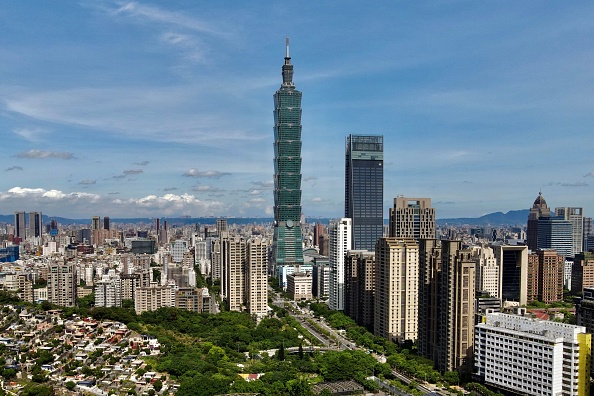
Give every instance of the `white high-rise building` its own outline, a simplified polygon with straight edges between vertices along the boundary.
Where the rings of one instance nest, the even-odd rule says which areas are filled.
[[[475,326],[474,355],[475,373],[488,385],[521,395],[566,396],[574,396],[589,395],[591,340],[592,335],[586,332],[586,327],[536,319],[524,316],[498,313],[487,313],[482,322]]]
[[[475,247],[473,250],[476,255],[477,262],[476,269],[476,278],[475,283],[476,291],[485,291],[489,293],[490,297],[500,298],[499,292],[500,288],[501,268],[492,248],[485,246],[480,247]]]
[[[351,230],[352,224],[350,218],[343,218],[330,222],[329,231],[329,259],[330,273],[329,296],[329,300],[328,304],[330,309],[337,310],[344,310],[344,280],[345,276],[344,269],[345,255],[347,251],[352,249]]]
[[[176,263],[181,263],[183,259],[184,255],[184,254],[188,249],[188,242],[185,240],[175,240],[172,246],[172,252],[173,262]]]
[[[122,307],[122,284],[120,276],[115,274],[115,270],[110,270],[108,274],[103,276],[100,281],[97,282],[94,289],[95,295],[95,306],[100,307]]]

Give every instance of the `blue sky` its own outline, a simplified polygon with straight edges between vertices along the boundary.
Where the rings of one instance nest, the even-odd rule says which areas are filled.
[[[486,213],[529,208],[541,189],[550,206],[583,206],[588,217],[594,213],[594,2],[478,1],[363,2],[359,1],[283,2],[191,1],[187,2],[94,1],[4,2],[0,10],[0,140],[3,146],[0,169],[0,214],[22,210],[67,217],[203,216],[270,216],[272,212],[273,136],[273,93],[280,85],[286,35],[290,36],[295,85],[303,92],[302,207],[307,216],[339,217],[344,213],[344,140],[349,133],[385,135],[385,213],[396,195],[432,198],[438,218],[479,216]]]

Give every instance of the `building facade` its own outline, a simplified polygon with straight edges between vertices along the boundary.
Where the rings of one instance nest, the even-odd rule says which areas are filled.
[[[302,93],[296,90],[293,81],[293,67],[289,53],[289,42],[287,37],[285,63],[282,68],[283,83],[274,95],[274,231],[272,251],[272,272],[278,265],[298,265],[303,264],[303,255],[301,221],[301,103]]]
[[[394,207],[390,208],[389,219],[390,237],[422,239],[430,239],[435,238],[435,209],[431,207],[431,198],[414,198],[396,197],[394,200]]]
[[[78,280],[76,263],[61,261],[53,261],[48,266],[48,277],[47,281],[48,295],[48,301],[53,304],[66,307],[72,307],[76,305]]]
[[[537,224],[538,236],[537,249],[554,249],[561,255],[565,257],[573,257],[572,252],[572,225],[570,221],[560,217],[540,217]]]
[[[388,237],[379,239],[376,245],[375,260],[376,260],[375,285],[374,334],[399,343],[407,340],[416,341],[418,332],[418,314],[419,248],[417,242],[412,238],[405,239]]]
[[[345,170],[345,218],[352,219],[352,235],[353,249],[360,250],[374,250],[376,241],[383,236],[383,136],[375,135],[350,135],[346,137]]]
[[[352,249],[352,226],[351,219],[347,218],[331,221],[329,228],[329,260],[330,272],[329,295],[329,308],[335,310],[344,310],[344,291],[345,273],[344,275],[345,257],[347,251]]]
[[[577,255],[574,260],[571,273],[572,280],[571,281],[571,289],[572,293],[582,293],[587,288],[594,288],[594,252],[584,252]]]
[[[487,313],[483,322],[476,325],[475,340],[475,373],[487,385],[520,395],[567,396],[582,396],[589,395],[591,340],[591,334],[586,333],[585,327],[549,321],[544,321],[523,316],[500,313]]]
[[[583,208],[577,207],[562,207],[560,208],[555,208],[555,216],[561,218],[570,222],[572,227],[572,249],[571,258],[583,251],[584,222]]]
[[[532,207],[529,212],[526,234],[527,244],[529,250],[536,251],[538,247],[538,221],[540,217],[550,217],[550,211],[544,198],[540,191],[538,196],[535,200]]]
[[[268,295],[267,290],[268,284],[267,280],[268,260],[268,251],[269,243],[266,239],[260,238],[253,238],[248,241],[247,246],[245,280],[245,306],[248,313],[261,319],[268,314]]]
[[[539,250],[535,253],[530,254],[528,258],[528,302],[539,301],[549,304],[554,302],[563,301],[564,271],[565,258],[552,248],[547,250]]]

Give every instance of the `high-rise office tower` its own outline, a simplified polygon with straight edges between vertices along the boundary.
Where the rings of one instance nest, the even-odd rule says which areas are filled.
[[[110,229],[110,218],[106,216],[103,219],[103,229],[109,231]]]
[[[14,221],[14,228],[15,226],[14,236],[23,240],[27,239],[26,238],[26,218],[25,220],[26,213],[24,212],[15,212]]]
[[[344,272],[345,258],[346,252],[352,248],[352,233],[351,228],[352,226],[351,219],[347,218],[331,221],[329,228],[329,259],[330,273],[329,300],[328,304],[331,310],[344,310],[344,285],[345,279]]]
[[[563,207],[559,208],[555,208],[555,216],[570,221],[572,228],[572,252],[571,256],[573,257],[583,251],[583,239],[584,223],[583,208],[573,207]]]
[[[97,230],[101,229],[100,222],[100,216],[93,216],[92,219],[92,225],[91,229],[93,230]]]
[[[264,317],[268,314],[267,283],[268,257],[268,248],[269,244],[267,240],[260,238],[253,238],[248,241],[247,246],[245,281],[245,305],[248,313],[255,316],[260,319]]]
[[[398,342],[402,342],[406,340],[416,341],[418,333],[418,288],[419,250],[417,242],[411,238],[404,239],[388,237],[381,237],[376,244],[375,300],[374,321],[374,335]]]
[[[503,245],[494,247],[494,252],[501,269],[501,279],[499,287],[499,295],[502,301],[515,301],[522,305],[527,305],[528,262],[528,247],[524,246],[517,246]]]
[[[394,198],[394,207],[389,210],[390,237],[422,239],[431,239],[435,238],[435,209],[431,207],[431,198],[407,198],[402,196]]]
[[[534,200],[533,206],[530,210],[528,219],[526,235],[528,249],[534,251],[538,250],[538,221],[540,217],[550,217],[550,211],[544,198],[541,191],[539,194],[535,201]]]
[[[48,266],[48,277],[47,281],[48,297],[49,302],[60,306],[69,307],[75,306],[77,294],[77,283],[78,281],[76,264],[72,262],[62,261],[53,261]]]
[[[584,217],[583,222],[583,252],[587,252],[592,249],[594,249],[594,234],[593,219],[590,217]]]
[[[550,303],[561,301],[563,300],[564,272],[564,257],[558,254],[556,250],[551,249],[539,250],[535,253],[530,254],[528,258],[528,302],[539,301]],[[536,284],[534,284],[534,279],[536,279]]]
[[[43,227],[42,222],[42,212],[29,212],[29,222],[27,232],[27,238],[38,238],[42,236]]]
[[[287,37],[285,62],[282,68],[283,83],[274,95],[274,172],[274,231],[272,251],[272,271],[278,265],[298,265],[303,264],[302,231],[300,222],[301,218],[301,104],[302,93],[295,89],[293,82],[293,67],[289,53],[289,41]]]
[[[537,231],[538,235],[537,244],[537,249],[555,249],[557,252],[565,257],[572,257],[572,225],[570,221],[560,217],[539,217],[537,225]]]
[[[217,235],[218,233],[219,237],[223,237],[227,235],[228,233],[228,223],[226,218],[217,218],[216,221]]]
[[[345,172],[345,218],[352,218],[352,233],[353,249],[374,251],[376,241],[383,236],[383,135],[350,135],[346,137]]]

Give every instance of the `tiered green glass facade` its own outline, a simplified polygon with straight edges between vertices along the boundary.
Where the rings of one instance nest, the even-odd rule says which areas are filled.
[[[280,88],[274,95],[274,140],[274,221],[274,236],[272,254],[272,262],[273,266],[286,265],[298,265],[303,263],[302,236],[300,219],[301,217],[301,92],[296,90],[292,81],[293,69],[290,60],[287,41],[287,52],[282,70],[283,82]]]

